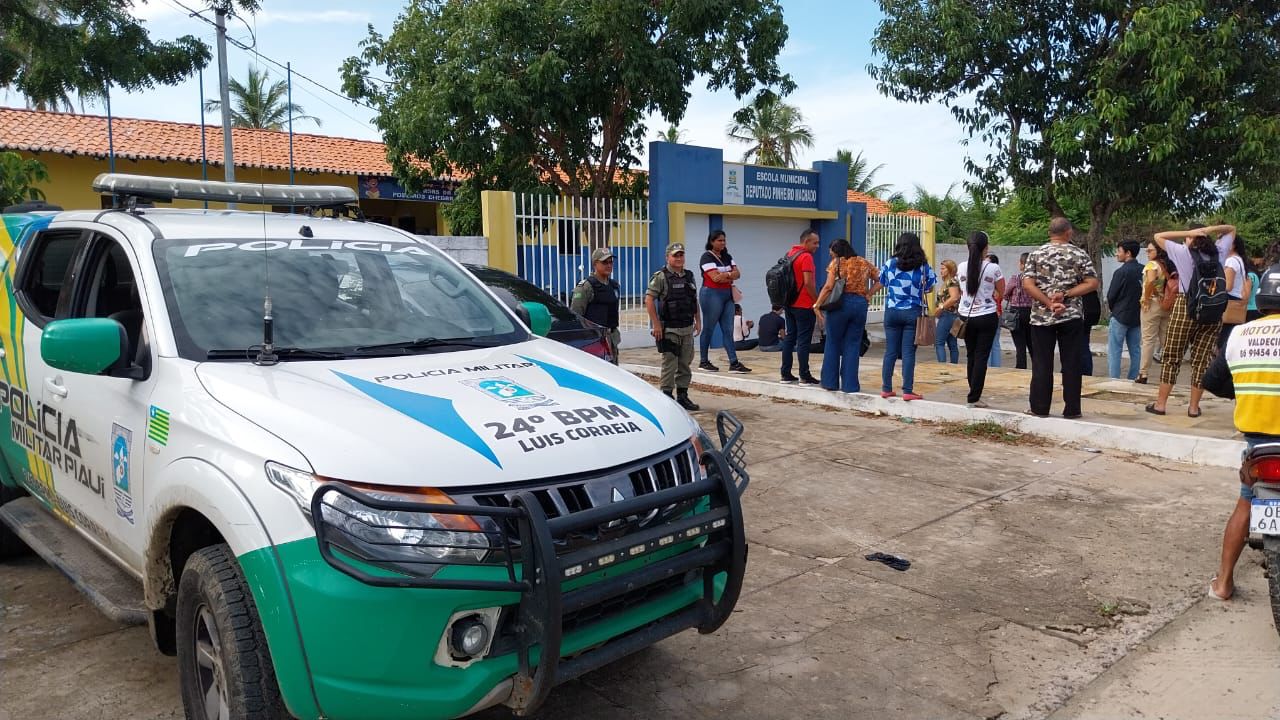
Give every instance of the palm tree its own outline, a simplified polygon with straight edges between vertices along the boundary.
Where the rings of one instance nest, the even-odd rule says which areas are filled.
[[[673,143],[681,143],[685,140],[687,133],[683,130],[672,124],[668,129],[658,134],[655,139],[658,141]]]
[[[311,120],[318,126],[323,125],[318,118],[304,114],[304,109],[299,105],[286,102],[287,84],[283,81],[269,83],[270,77],[267,71],[249,67],[246,84],[241,84],[237,79],[229,79],[229,89],[232,100],[231,120],[234,127],[280,130],[284,128],[291,112],[294,120]],[[207,100],[204,109],[206,113],[220,112],[221,104],[219,100]]]
[[[860,150],[855,158],[851,151],[846,149],[837,149],[834,161],[848,165],[848,189],[863,193],[878,198],[893,186],[887,183],[873,184],[875,176],[885,165],[881,164],[870,168],[869,160],[864,157]]]
[[[797,151],[813,147],[814,141],[812,130],[803,124],[803,116],[798,109],[783,102],[775,96],[769,95],[759,99],[739,113],[726,129],[730,139],[752,145],[743,155],[743,162],[754,161],[763,165],[783,167],[795,167]]]

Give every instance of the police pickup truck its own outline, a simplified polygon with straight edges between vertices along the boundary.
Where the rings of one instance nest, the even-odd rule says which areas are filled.
[[[115,209],[3,215],[0,239],[6,294],[0,305],[0,397],[6,431],[0,445],[0,555],[32,549],[65,572],[97,607],[119,621],[148,624],[159,651],[175,655],[187,718],[449,718],[505,703],[519,716],[534,712],[556,685],[691,627],[708,634],[728,619],[740,591],[747,558],[739,497],[746,484],[740,422],[726,413],[716,419],[719,449],[675,403],[637,378],[597,358],[538,336],[550,323],[541,304],[510,310],[452,259],[418,237],[358,219],[350,189],[205,182],[102,174],[94,189],[112,196]],[[304,214],[151,208],[174,198],[293,207]]]

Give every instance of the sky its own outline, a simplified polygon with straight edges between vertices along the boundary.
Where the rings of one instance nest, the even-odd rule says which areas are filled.
[[[800,166],[833,157],[838,147],[863,152],[873,164],[884,164],[875,179],[911,197],[917,184],[938,195],[966,179],[964,133],[945,106],[901,103],[880,94],[865,67],[874,60],[870,41],[881,16],[876,0],[783,0],[790,38],[779,60],[782,69],[793,76],[798,89],[786,100],[800,109],[816,140],[813,149],[801,153]],[[361,4],[330,0],[262,0],[262,11],[244,21],[232,19],[228,34],[280,63],[291,62],[294,71],[338,92],[342,60],[357,53],[370,25],[387,36],[403,4],[397,0],[367,0]],[[320,128],[309,122],[295,123],[295,131],[376,140],[381,140],[371,112],[295,76],[293,101],[324,122]],[[687,143],[724,148],[726,160],[738,160],[745,147],[728,139],[724,130],[741,104],[728,90],[713,94],[695,81],[688,111],[680,125]],[[112,112],[118,116],[190,122],[200,121],[200,82],[193,78],[179,85],[133,94],[117,93],[112,96]],[[154,38],[172,38],[191,33],[216,48],[214,28],[180,7],[203,8],[202,0],[138,0],[134,13],[144,18]],[[282,79],[285,72],[235,46],[229,46],[228,63],[231,77],[242,78],[255,61]],[[204,98],[217,98],[217,62],[204,71]],[[650,137],[667,128],[661,118],[650,119]],[[86,112],[104,113],[102,104],[85,107]],[[21,98],[0,98],[6,104],[21,105]],[[208,123],[220,122],[216,114],[204,116]]]

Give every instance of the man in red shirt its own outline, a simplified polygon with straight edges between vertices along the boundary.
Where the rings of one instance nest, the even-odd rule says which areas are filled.
[[[814,255],[820,245],[820,238],[812,228],[808,228],[801,235],[799,244],[792,247],[787,256],[796,258],[792,264],[799,293],[795,301],[784,310],[785,314],[787,333],[782,343],[781,382],[788,383],[820,384],[810,371],[809,353],[816,321],[814,302],[817,296],[816,284],[816,269]],[[793,352],[799,357],[799,378],[792,374]]]

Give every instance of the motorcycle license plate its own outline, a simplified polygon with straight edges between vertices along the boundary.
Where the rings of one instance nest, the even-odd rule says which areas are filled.
[[[1249,532],[1267,535],[1280,535],[1280,498],[1254,498],[1251,503],[1250,524]]]

